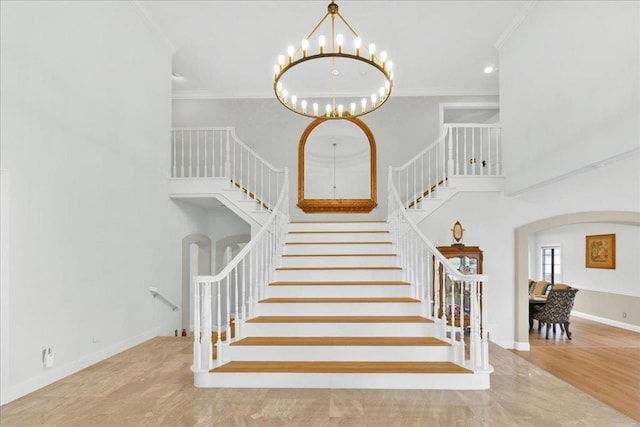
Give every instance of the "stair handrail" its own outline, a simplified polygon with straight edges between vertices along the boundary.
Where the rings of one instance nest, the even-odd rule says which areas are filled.
[[[172,301],[167,297],[156,287],[149,287],[149,291],[155,299],[157,297],[170,307],[173,311],[177,311],[179,306]]]
[[[492,371],[488,361],[488,340],[485,304],[488,276],[481,274],[463,274],[452,264],[420,230],[411,219],[401,200],[393,180],[393,167],[390,167],[388,177],[388,220],[396,247],[400,264],[405,275],[405,280],[411,284],[414,297],[422,302],[425,315],[434,319],[440,325],[441,338],[450,340],[454,349],[454,361],[475,371]],[[465,319],[467,311],[469,316],[470,338],[470,346],[469,359],[466,359],[465,350],[464,332],[466,328]],[[446,287],[449,283],[451,287],[453,301],[446,307]],[[457,305],[453,287],[454,283],[461,287],[462,292]],[[465,306],[465,292],[469,293],[469,307]]]
[[[243,191],[246,199],[251,199],[257,202],[258,209],[269,210],[280,192],[284,170],[274,166],[236,136],[235,127],[228,126],[224,127],[195,127],[173,128],[171,132],[171,166],[170,175],[172,179],[229,178],[229,188],[237,188]]]
[[[447,182],[445,145],[446,141],[446,137],[450,129],[447,125],[439,137],[416,155],[400,167],[391,167],[392,173],[396,180],[399,195],[406,209],[417,209],[421,207],[421,203],[423,199],[433,197],[435,189],[442,186],[446,186]]]
[[[288,207],[288,168],[284,167],[284,184],[267,220],[250,242],[215,276],[197,276],[193,277],[194,287],[194,354],[192,372],[207,372],[214,366],[227,362],[225,348],[233,337],[242,337],[245,320],[253,315],[257,302],[264,294],[266,285],[272,280],[277,258],[281,255],[284,242],[284,236],[289,219]],[[214,362],[212,331],[215,332],[217,354]],[[233,318],[236,331],[230,330]],[[216,330],[213,331],[214,321]]]

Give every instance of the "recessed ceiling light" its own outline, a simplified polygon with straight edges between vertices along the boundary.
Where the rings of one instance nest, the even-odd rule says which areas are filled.
[[[484,70],[484,73],[489,74],[493,73],[495,70],[494,66],[490,65],[488,66],[486,66]]]

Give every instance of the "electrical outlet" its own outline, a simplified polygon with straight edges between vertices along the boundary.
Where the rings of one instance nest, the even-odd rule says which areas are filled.
[[[627,313],[625,312],[622,313],[622,318],[627,318]]]

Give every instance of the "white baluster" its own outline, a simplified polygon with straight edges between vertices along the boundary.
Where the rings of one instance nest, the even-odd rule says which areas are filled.
[[[230,299],[231,293],[231,280],[232,278],[230,273],[226,279],[226,288],[225,292],[226,304],[226,340],[227,346],[230,342],[231,338],[231,303]],[[221,360],[224,362],[225,360]]]
[[[448,126],[448,159],[447,176],[452,176],[454,173],[454,166],[453,151],[452,130],[451,126]]]
[[[464,168],[463,175],[467,175],[467,171],[468,171],[467,167],[468,161],[469,163],[467,152],[467,133],[466,128],[463,128],[463,141],[464,153],[463,162]]]
[[[487,171],[488,175],[492,176],[493,174],[491,171],[492,167],[494,163],[491,154],[491,147],[492,143],[491,132],[491,128],[488,128],[487,131],[487,165],[488,163]]]
[[[225,167],[224,172],[226,177],[233,179],[231,175],[231,159],[230,146],[229,133],[229,129],[227,128],[226,136],[225,149],[226,147],[225,160]]]
[[[501,159],[501,151],[502,153],[501,144],[501,138],[502,132],[501,128],[497,128],[496,131],[496,159],[497,169],[496,173],[499,175],[503,174],[502,170]]]
[[[222,309],[221,290],[222,282],[218,281],[220,282],[216,282],[216,307],[217,311],[216,316],[216,324],[217,340],[216,344],[217,352],[217,363],[218,365],[222,364],[223,360],[222,353],[222,342],[221,338],[222,332]]]
[[[480,128],[479,131],[480,141],[480,145],[479,152],[480,150],[479,159],[479,166],[480,175],[484,175],[484,165],[485,163],[483,155],[483,128]]]
[[[200,131],[197,130],[196,133],[196,171],[197,177],[200,177]]]
[[[188,171],[189,177],[193,177],[192,170],[192,158],[193,150],[192,137],[193,131],[189,131],[188,136],[189,134],[189,158]]]

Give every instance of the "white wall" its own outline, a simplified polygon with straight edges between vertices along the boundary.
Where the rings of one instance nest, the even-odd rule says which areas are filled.
[[[289,166],[290,180],[290,211],[293,219],[300,219],[304,214],[296,207],[298,154],[298,146],[301,134],[312,121],[288,111],[275,99],[199,100],[177,99],[173,101],[173,127],[221,126],[235,126],[237,137],[276,167]],[[386,185],[389,165],[398,166],[409,160],[439,136],[440,102],[497,102],[497,97],[485,96],[483,97],[391,97],[382,108],[361,118],[372,131],[376,141],[377,153],[377,161],[378,207],[372,213],[377,219],[386,218]],[[328,215],[314,214],[314,218],[321,219]],[[349,215],[349,219],[358,219],[360,215]]]
[[[561,247],[562,273],[562,282],[577,288],[582,289],[640,297],[640,244],[640,227],[630,225],[593,223],[595,224],[578,224],[560,227],[536,234],[537,246],[553,243],[558,243]],[[585,268],[585,235],[616,234],[616,269]],[[539,251],[536,251],[536,265],[540,265],[541,261]]]
[[[517,29],[499,49],[500,69],[501,119],[503,123],[504,161],[507,177],[507,194],[511,194],[640,148],[640,3],[636,1],[538,1]]]
[[[465,229],[464,243],[471,246],[479,246],[484,252],[484,273],[490,277],[486,288],[489,329],[491,340],[510,348],[516,346],[516,287],[521,286],[526,287],[526,283],[515,283],[515,254],[514,228],[541,219],[569,213],[592,211],[640,211],[640,175],[640,154],[637,153],[602,168],[593,168],[584,173],[567,178],[550,186],[538,188],[513,198],[499,193],[458,193],[421,223],[419,228],[437,245],[451,245],[451,229],[455,221],[460,221]],[[630,259],[640,259],[640,253],[629,253]]]
[[[7,389],[1,392],[4,403],[156,335],[172,332],[179,324],[179,314],[151,296],[147,288],[154,285],[178,304],[180,300],[181,266],[181,238],[186,235],[206,230],[204,211],[170,201],[165,185],[169,161],[169,131],[171,119],[171,51],[131,2],[1,2],[1,152],[1,168],[10,175],[9,188],[2,195],[3,204],[10,198],[9,250],[10,272],[7,285],[11,306],[4,305],[11,325],[10,335],[1,339],[9,358],[1,374],[7,381]],[[42,362],[42,348],[53,347],[55,358],[54,368],[44,369]]]
[[[217,274],[223,267],[215,260],[221,259],[221,255],[217,255],[217,242],[230,236],[247,235],[251,235],[251,226],[244,221],[227,208],[222,207],[220,208],[208,210],[207,215],[208,235],[212,242],[212,273]]]

